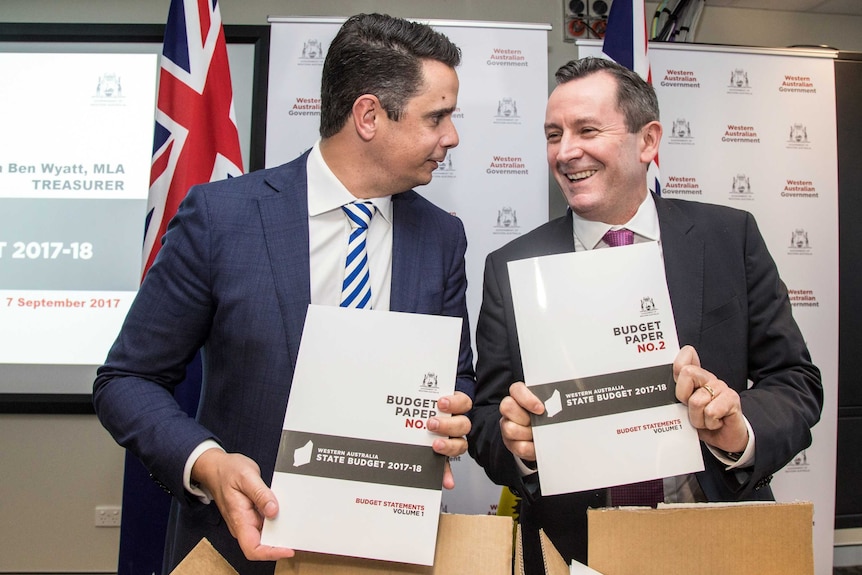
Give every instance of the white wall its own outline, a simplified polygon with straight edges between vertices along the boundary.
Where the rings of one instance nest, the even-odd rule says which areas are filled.
[[[94,508],[98,505],[120,505],[121,497],[123,454],[92,416],[0,414],[0,573],[77,572],[113,572],[116,568],[119,529],[94,528]],[[549,87],[553,70],[577,55],[574,45],[562,41],[563,0],[491,2],[487,0],[314,0],[221,0],[221,13],[225,24],[264,25],[268,16],[340,16],[374,11],[415,18],[550,23],[554,28],[549,34]],[[844,50],[862,51],[862,17],[805,15],[797,13],[706,7],[695,40],[705,43],[774,47],[794,45],[827,45]],[[170,0],[0,0],[0,27],[9,22],[127,23],[164,23]],[[556,189],[549,189],[551,215],[558,215],[565,207]],[[653,14],[655,3],[648,3],[647,14]]]

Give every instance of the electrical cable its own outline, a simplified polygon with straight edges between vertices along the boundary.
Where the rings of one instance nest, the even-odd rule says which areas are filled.
[[[679,19],[679,26],[675,33],[671,38],[671,41],[678,42],[685,42],[687,38],[689,30],[689,25],[691,18],[693,15],[692,8],[692,4],[688,4],[685,8]]]
[[[659,33],[656,38],[659,41],[673,41],[672,38],[676,36],[676,32],[681,14],[683,14],[686,7],[690,4],[690,0],[679,0],[661,31]]]
[[[689,5],[687,2],[674,23],[674,28],[667,40],[670,42],[676,42],[680,40],[680,33],[684,36],[687,31],[686,18],[689,9]]]
[[[694,0],[694,3],[689,6],[681,18],[681,25],[679,31],[682,37],[674,38],[674,41],[686,42],[693,41],[694,35],[694,29],[702,11],[704,0]]]
[[[658,4],[651,23],[650,39],[655,39],[658,29],[658,25],[662,15],[666,14],[670,15],[671,13],[667,8],[668,0],[663,0]]]
[[[699,0],[698,6],[696,10],[695,14],[690,24],[691,34],[691,41],[693,42],[697,27],[698,26],[704,10],[706,2],[706,0]]]

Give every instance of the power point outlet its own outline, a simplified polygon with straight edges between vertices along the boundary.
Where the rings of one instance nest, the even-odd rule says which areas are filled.
[[[121,506],[97,506],[95,509],[95,527],[120,527],[121,523]]]

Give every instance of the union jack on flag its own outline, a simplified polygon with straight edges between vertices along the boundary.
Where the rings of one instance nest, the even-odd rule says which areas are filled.
[[[168,223],[191,186],[242,174],[242,160],[234,110],[226,42],[217,0],[172,0],[166,25],[163,50],[161,59],[150,184],[143,253],[143,276],[149,270],[159,250]]]
[[[635,72],[652,85],[651,72],[648,51],[648,42],[644,2],[637,0],[614,0],[610,10],[602,48],[602,52],[619,64]],[[661,191],[658,154],[648,168],[647,178],[648,186],[659,196]]]
[[[142,277],[147,273],[159,250],[167,225],[191,186],[242,174],[242,160],[234,112],[226,44],[217,0],[171,0],[165,33],[160,69],[148,206],[145,225]],[[124,473],[123,513],[119,546],[118,575],[161,573],[171,498],[152,483],[148,472],[136,457],[127,452]],[[200,352],[188,368],[186,380],[177,389],[177,402],[192,417],[196,410],[201,387]]]

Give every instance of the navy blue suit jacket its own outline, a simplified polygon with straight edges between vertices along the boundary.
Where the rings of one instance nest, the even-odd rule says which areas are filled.
[[[740,393],[743,412],[753,427],[756,439],[755,464],[741,475],[728,470],[702,445],[706,469],[696,477],[708,501],[725,501],[773,499],[768,483],[775,472],[811,443],[811,427],[819,420],[823,399],[819,370],[812,364],[806,344],[792,316],[787,292],[753,218],[748,212],[702,203],[654,197],[658,213],[665,270],[680,346],[691,345],[698,351],[702,366]],[[485,269],[483,299],[477,326],[477,390],[468,450],[495,483],[508,486],[525,496],[520,517],[524,533],[524,553],[532,573],[541,573],[537,529],[543,528],[565,558],[586,562],[586,507],[602,507],[606,499],[604,490],[548,497],[536,496],[535,477],[525,483],[503,441],[499,428],[499,405],[512,383],[524,379],[507,268],[508,261],[574,251],[572,213],[560,217],[515,240],[488,256]]]
[[[228,451],[243,453],[258,463],[264,481],[271,481],[286,406],[310,294],[306,154],[283,166],[192,188],[168,228],[163,245],[94,384],[94,405],[99,419],[119,443],[138,456],[156,480],[175,496],[166,550],[165,572],[169,572],[205,535],[240,573],[272,573],[274,564],[247,562],[214,505],[204,505],[182,488],[182,469],[191,451],[205,439],[214,439]],[[466,306],[465,233],[461,221],[438,208],[413,191],[393,195],[393,234],[391,310],[462,317],[463,326],[456,388],[472,396],[474,377]],[[183,380],[187,364],[202,347],[203,384],[197,419],[188,418],[173,399],[172,389]]]

